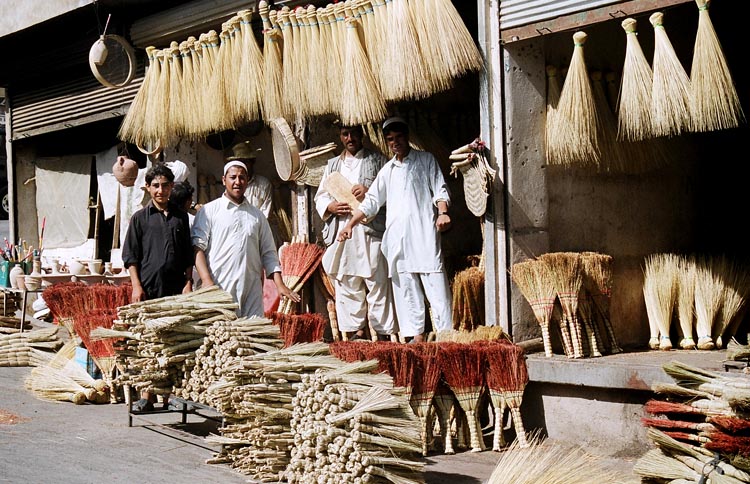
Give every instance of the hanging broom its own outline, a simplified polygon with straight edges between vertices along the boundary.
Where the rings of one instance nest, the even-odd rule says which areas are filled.
[[[651,68],[644,55],[637,37],[636,20],[628,17],[620,23],[626,34],[627,44],[618,103],[618,139],[628,141],[638,141],[652,136],[651,129],[651,92],[653,80]]]
[[[546,68],[546,85],[547,89],[546,104],[545,138],[546,140],[546,154],[548,161],[551,157],[550,149],[551,145],[550,138],[554,124],[553,118],[557,109],[559,102],[561,89],[557,66],[548,65]]]
[[[425,4],[425,17],[432,20],[433,32],[439,33],[435,39],[439,46],[440,57],[431,59],[441,59],[441,62],[433,62],[445,67],[446,72],[442,74],[450,78],[454,78],[462,76],[469,72],[477,72],[483,69],[483,60],[481,54],[458,11],[450,0],[428,0]]]
[[[388,60],[387,67],[382,79],[386,82],[382,93],[386,101],[395,101],[409,99],[419,99],[434,93],[431,81],[427,76],[428,72],[425,66],[425,59],[419,49],[419,42],[416,36],[413,19],[409,11],[407,0],[393,0],[387,3],[386,9],[388,13],[386,27],[389,37],[386,46],[387,53],[384,57]]]
[[[684,349],[695,349],[696,344],[693,338],[694,321],[695,313],[694,307],[695,295],[695,281],[696,273],[695,262],[692,258],[688,259],[683,257],[678,260],[678,282],[677,305],[679,323],[682,334],[682,339],[679,346]]]
[[[649,347],[653,349],[670,350],[672,346],[670,339],[670,327],[676,299],[677,283],[676,279],[677,257],[671,254],[655,254],[647,257],[645,262],[643,291],[650,329]]]
[[[580,165],[587,166],[596,166],[601,158],[598,149],[598,120],[588,73],[585,62],[583,48],[588,35],[584,32],[577,32],[573,35],[574,45],[574,51],[561,93],[556,113],[553,117],[553,123],[547,136],[548,142],[549,164],[568,166]]]
[[[441,52],[442,47],[441,38],[451,37],[452,33],[436,25],[436,21],[443,20],[434,16],[435,10],[434,2],[430,1],[420,2],[408,1],[409,13],[413,22],[415,35],[419,43],[419,49],[424,59],[441,59],[441,62],[425,62],[424,65],[426,78],[430,81],[432,91],[439,92],[450,88],[454,60],[450,58],[451,52]]]
[[[553,354],[549,329],[556,297],[554,284],[543,260],[530,260],[514,264],[511,269],[511,277],[531,306],[537,320],[540,325],[546,357],[551,358]],[[568,352],[567,346],[564,351]]]
[[[293,242],[285,247],[281,252],[280,260],[282,269],[282,277],[285,285],[294,292],[301,290],[305,283],[314,273],[321,261],[324,249],[316,244],[312,244],[299,242]],[[288,299],[284,298],[278,312],[289,313],[292,309],[293,302]]]
[[[151,84],[157,83],[159,67],[155,57],[156,48],[152,46],[145,48],[148,64],[143,81],[126,114],[122,122],[118,132],[118,139],[136,144],[142,144],[143,140],[143,124],[150,105]]]
[[[199,107],[196,92],[195,80],[194,51],[194,37],[192,41],[188,40],[184,41],[179,44],[179,48],[182,66],[182,72],[180,89],[182,92],[183,111],[186,113],[192,113],[199,112]],[[196,121],[194,116],[184,116],[183,119],[185,132],[185,136],[192,140],[198,139],[200,135],[200,124]]]
[[[461,408],[466,414],[470,435],[471,452],[479,452],[485,449],[477,411],[479,401],[485,385],[485,361],[482,348],[479,344],[440,343],[439,361],[443,376],[454,394]]]
[[[167,141],[167,145],[176,144],[178,140],[186,134],[186,124],[185,120],[186,116],[183,87],[183,66],[178,43],[173,41],[167,51],[168,55],[169,84],[168,89],[169,96],[168,113],[169,125],[164,127],[165,133],[163,139],[172,141]]]
[[[328,44],[324,44],[321,38],[322,34],[322,27],[319,23],[317,9],[312,5],[307,6],[307,29],[310,31],[309,38],[310,45],[308,49],[307,65],[308,81],[308,100],[310,112],[312,116],[319,116],[328,113],[330,102],[329,98],[330,94],[330,89],[320,89],[319,86],[325,85],[328,81],[327,76],[329,69],[327,62],[328,56],[326,50],[331,46]]]
[[[689,129],[691,124],[690,111],[690,80],[675,52],[663,24],[663,12],[655,12],[648,18],[654,28],[655,46],[653,62],[653,80],[651,98],[651,108],[652,132],[654,136],[671,136],[678,135]]]
[[[538,258],[544,260],[550,276],[554,282],[555,291],[563,310],[564,319],[568,326],[570,335],[570,341],[572,348],[572,354],[568,354],[569,357],[578,358],[584,357],[583,342],[583,331],[578,318],[578,299],[583,283],[583,275],[579,253],[562,253],[545,253]]]
[[[621,144],[617,140],[617,121],[607,102],[604,86],[603,77],[601,71],[592,71],[590,76],[594,101],[597,111],[597,115],[600,121],[598,140],[599,144],[598,148],[601,155],[599,166],[599,171],[605,173],[622,173],[627,171],[627,161],[624,156]]]
[[[282,65],[282,38],[279,29],[273,27],[269,19],[269,10],[266,0],[261,0],[258,5],[259,12],[263,25],[264,41],[263,52],[262,113],[266,122],[282,116],[286,113],[283,94]]]
[[[235,41],[239,46],[241,66],[237,82],[237,101],[241,118],[245,122],[258,120],[263,99],[264,61],[263,54],[256,40],[252,26],[252,12],[248,10],[241,10],[238,14],[241,20],[239,39]],[[237,62],[238,58],[233,60]]]
[[[695,43],[690,77],[691,81],[691,108],[692,130],[700,132],[732,128],[737,127],[744,118],[739,99],[719,40],[714,28],[708,12],[710,0],[695,0],[699,10],[698,28]]]
[[[348,86],[348,94],[344,96],[341,111],[341,119],[343,124],[348,126],[364,124],[370,122],[377,122],[386,117],[387,113],[385,103],[372,73],[370,64],[361,43],[358,31],[361,27],[360,22],[350,17],[346,22],[346,40],[345,47],[344,84]]]

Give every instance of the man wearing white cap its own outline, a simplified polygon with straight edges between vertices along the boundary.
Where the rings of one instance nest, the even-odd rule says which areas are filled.
[[[446,274],[443,269],[440,233],[450,227],[451,222],[448,210],[450,199],[446,183],[434,156],[427,152],[411,149],[409,142],[409,131],[407,123],[402,118],[394,117],[386,120],[383,125],[383,132],[388,145],[394,156],[380,171],[361,204],[345,227],[340,231],[338,241],[351,239],[353,226],[375,215],[379,208],[387,204],[386,226],[381,247],[388,263],[389,275],[392,281],[397,318],[402,336],[417,342],[423,341],[426,322],[425,296],[431,307],[432,323],[434,330],[439,331],[452,329],[451,295]]]
[[[230,155],[226,157],[226,162],[237,161],[242,161],[247,168],[249,178],[247,187],[245,192],[245,196],[251,204],[260,209],[268,220],[271,211],[272,203],[272,184],[266,177],[256,174],[253,169],[256,157],[248,141],[246,141],[238,143],[233,146]]]
[[[245,196],[249,178],[247,167],[242,161],[233,160],[226,163],[222,179],[225,189],[222,196],[202,207],[196,214],[191,233],[192,244],[195,250],[195,265],[205,288],[215,284],[231,294],[239,305],[238,316],[242,317],[263,316],[263,290],[262,277],[263,271],[272,278],[280,295],[285,296],[296,302],[300,300],[299,295],[295,294],[283,283],[280,264],[268,221],[261,211],[250,203]]]

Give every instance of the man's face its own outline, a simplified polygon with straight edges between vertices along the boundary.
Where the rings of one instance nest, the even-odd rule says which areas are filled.
[[[167,205],[173,186],[173,182],[170,182],[165,176],[156,176],[151,182],[147,187],[147,188],[152,199],[158,206],[163,207]]]
[[[363,136],[360,130],[355,128],[341,128],[340,133],[340,137],[341,141],[345,148],[349,153],[353,155],[360,151],[363,145],[362,140]]]
[[[390,131],[385,137],[385,139],[391,152],[399,158],[407,155],[410,149],[408,135],[402,132]]]
[[[241,167],[236,166],[232,166],[222,178],[223,183],[228,197],[237,203],[240,203],[244,197],[245,192],[247,187],[249,178],[246,170]]]

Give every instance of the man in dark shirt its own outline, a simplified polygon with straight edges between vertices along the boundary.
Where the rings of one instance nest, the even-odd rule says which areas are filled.
[[[133,302],[190,292],[192,288],[193,251],[190,238],[190,227],[187,213],[169,200],[174,181],[174,174],[166,165],[159,163],[149,169],[145,176],[146,186],[152,200],[142,209],[132,215],[125,240],[122,255],[124,266],[128,269],[133,287],[132,295]]]
[[[146,188],[152,198],[144,208],[132,214],[122,253],[123,265],[128,269],[132,285],[132,302],[191,292],[192,288],[192,272],[194,256],[190,236],[190,227],[187,212],[169,200],[174,183],[174,173],[165,165],[160,163],[150,167],[145,176]],[[144,391],[132,409],[139,411],[152,411],[155,395]]]

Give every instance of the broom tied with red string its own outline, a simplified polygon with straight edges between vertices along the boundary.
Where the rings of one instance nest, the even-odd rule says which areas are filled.
[[[556,298],[555,289],[553,282],[543,260],[530,260],[514,264],[511,269],[511,277],[529,303],[540,326],[546,357],[551,358],[553,354],[549,328]],[[566,330],[563,334],[566,354],[568,353],[569,341],[565,336],[569,334]]]
[[[578,318],[578,301],[583,282],[583,274],[581,269],[580,254],[558,252],[543,254],[538,259],[545,261],[549,276],[553,281],[555,291],[563,309],[564,323],[560,323],[562,331],[563,324],[567,324],[570,336],[570,345],[573,351],[567,353],[567,357],[580,358],[584,357],[583,340],[583,331]]]
[[[479,402],[485,386],[485,361],[482,348],[479,344],[439,343],[440,348],[439,357],[440,365],[442,369],[443,377],[455,395],[460,406],[466,414],[470,435],[470,446],[472,452],[479,452],[485,449],[477,411]]]
[[[297,292],[302,289],[305,283],[314,273],[321,262],[324,249],[316,244],[300,242],[294,242],[283,247],[281,251],[280,259],[284,284],[293,292]],[[292,301],[284,297],[279,312],[289,313],[292,309]]]
[[[503,441],[502,435],[504,407],[508,406],[513,421],[519,446],[522,448],[529,447],[520,411],[524,390],[529,380],[524,350],[520,346],[505,342],[491,342],[482,346],[486,362],[486,381],[495,410],[495,432],[492,450],[499,451]]]

